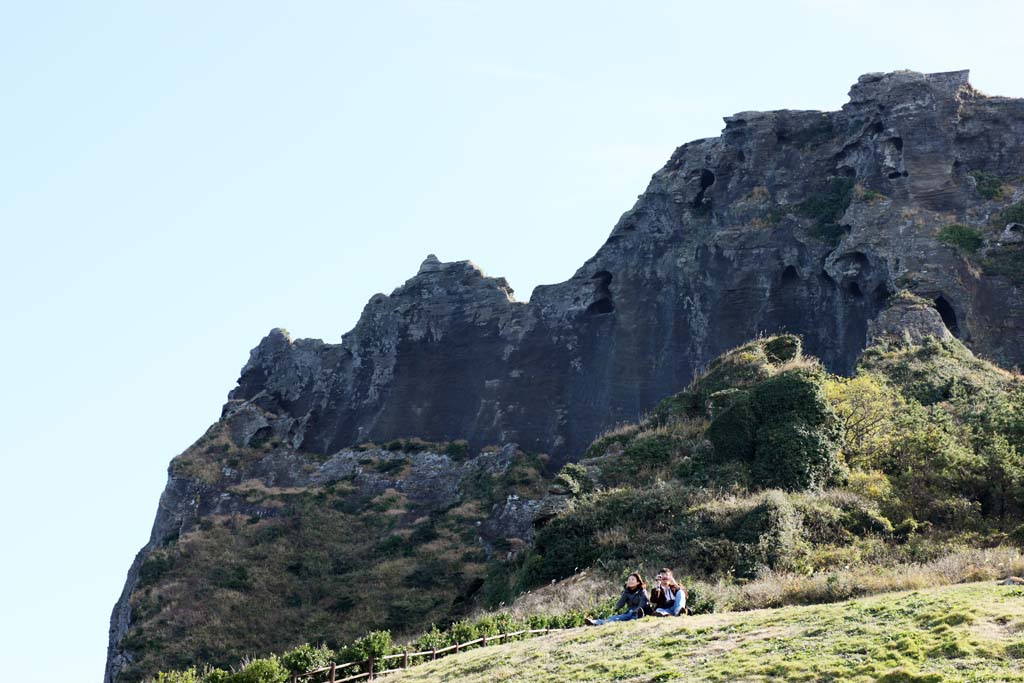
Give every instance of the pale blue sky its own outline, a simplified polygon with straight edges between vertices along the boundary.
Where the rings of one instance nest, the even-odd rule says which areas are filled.
[[[428,252],[444,260],[471,259],[490,274],[505,276],[523,300],[537,284],[563,281],[593,252],[677,144],[719,133],[722,117],[745,109],[839,108],[859,73],[905,68],[936,72],[970,67],[974,85],[991,94],[1024,96],[1019,38],[1024,12],[1019,2],[762,1],[722,3],[476,2],[0,2],[0,228],[3,232],[0,353],[8,365],[0,398],[0,454],[6,492],[1,496],[0,636],[3,679],[101,678],[109,616],[135,552],[146,542],[169,461],[214,422],[250,350],[272,326],[336,343],[374,292],[388,292],[412,275]]]

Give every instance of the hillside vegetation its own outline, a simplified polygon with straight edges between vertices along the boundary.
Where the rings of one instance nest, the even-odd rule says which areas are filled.
[[[223,633],[222,648],[200,661],[185,661],[190,630],[162,631],[168,642],[149,651],[175,669],[203,663],[236,668],[179,680],[249,683],[236,644],[251,624],[270,653],[304,642],[324,643],[352,659],[372,643],[385,651],[395,639],[435,645],[496,633],[501,622],[576,627],[586,614],[606,614],[624,574],[672,566],[688,585],[693,611],[706,613],[831,602],[882,592],[1001,577],[1024,569],[1022,515],[1024,508],[1024,391],[1019,377],[977,358],[956,340],[883,341],[865,350],[854,377],[836,377],[802,352],[798,337],[784,335],[753,340],[717,358],[686,390],[663,400],[641,423],[620,426],[597,439],[580,460],[555,473],[545,472],[544,458],[519,454],[516,465],[498,477],[481,470],[467,480],[461,505],[421,519],[395,491],[357,500],[344,483],[309,490],[252,494],[280,501],[287,513],[272,519],[226,520],[179,540],[166,554],[184,581],[154,586],[153,595],[166,595],[177,586],[203,587],[203,572],[225,582],[212,596],[241,601],[231,624],[192,622],[203,640]],[[664,665],[641,680],[669,680],[705,646],[723,666],[701,666],[700,680],[735,680],[730,675],[769,677],[761,648],[769,641],[787,680],[807,680],[810,665],[785,655],[802,647],[779,644],[795,634],[814,639],[810,627],[792,630],[787,619],[823,617],[820,647],[847,647],[827,633],[844,626],[847,612],[824,609],[743,617],[714,617],[732,635],[711,636],[678,623],[641,625],[653,645],[633,652],[615,644],[616,660],[601,677],[642,676],[640,665],[656,660]],[[862,633],[860,667],[841,680],[938,680],[964,657],[988,661],[1015,650],[984,645],[986,633],[958,632],[954,654],[931,669],[939,678],[877,678],[903,666],[913,669],[949,644],[946,630],[937,621],[903,650],[881,657],[875,631]],[[533,547],[508,545],[487,560],[478,550],[473,525],[508,492],[537,496],[545,488],[552,513],[538,518]],[[355,557],[385,558],[368,566],[359,585],[384,586],[399,576],[402,590],[382,603],[351,599],[359,569]],[[944,591],[903,612],[906,629],[943,600],[959,599]],[[571,660],[612,645],[583,634],[574,637]],[[746,624],[769,625],[784,637],[743,637],[754,645],[737,646],[733,636],[753,633]],[[585,680],[581,664],[566,664],[566,680]],[[252,681],[273,681],[286,670],[272,656],[276,673]],[[400,467],[388,459],[373,466],[386,471]],[[466,680],[493,680],[482,668]],[[459,621],[475,610],[489,610],[473,621]],[[983,620],[976,615],[947,629]],[[517,668],[498,659],[487,666]]]
[[[963,546],[983,547],[1021,541],[1018,526],[1024,501],[1024,395],[1019,377],[976,358],[956,340],[930,340],[923,345],[882,343],[866,350],[854,378],[830,376],[814,358],[803,357],[797,337],[783,336],[755,340],[721,356],[687,390],[663,401],[643,423],[621,426],[596,440],[580,463],[566,466],[555,481],[570,497],[567,508],[538,531],[533,549],[505,565],[503,578],[492,568],[491,600],[510,602],[517,593],[593,565],[618,571],[631,567],[671,566],[695,579],[752,579],[771,571],[807,574],[860,564],[883,566],[934,559]]]

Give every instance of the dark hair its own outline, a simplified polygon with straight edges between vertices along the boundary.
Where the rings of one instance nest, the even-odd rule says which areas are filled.
[[[630,574],[627,578],[627,583],[629,577],[636,577],[638,584],[638,589],[644,590],[646,587],[644,581],[639,573],[634,572]],[[628,588],[624,583],[624,589],[629,590]]]

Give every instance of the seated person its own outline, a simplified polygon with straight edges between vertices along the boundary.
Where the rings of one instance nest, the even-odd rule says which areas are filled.
[[[675,580],[671,569],[662,567],[656,578],[656,584],[650,595],[650,602],[653,609],[652,616],[676,616],[685,612],[687,593]]]
[[[642,578],[638,573],[631,573],[627,579],[620,597],[614,609],[616,612],[626,606],[627,611],[609,617],[605,619],[594,619],[587,617],[585,621],[587,625],[598,625],[615,621],[626,621],[639,618],[650,612],[651,608]]]

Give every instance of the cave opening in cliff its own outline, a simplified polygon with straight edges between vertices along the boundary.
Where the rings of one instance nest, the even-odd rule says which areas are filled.
[[[711,171],[707,169],[702,169],[700,175],[700,190],[695,197],[692,203],[693,208],[701,213],[706,213],[710,211],[711,200],[705,197],[706,190],[713,185],[716,179],[715,174]]]
[[[596,300],[587,307],[586,311],[588,315],[600,315],[614,312],[614,305],[610,288],[610,284],[613,278],[612,274],[606,270],[601,270],[592,275],[591,279],[595,284],[595,294]]]
[[[850,282],[847,288],[848,293],[850,297],[855,299],[859,299],[863,298],[863,293],[860,287],[857,282]]]
[[[784,286],[798,283],[800,279],[797,270],[793,265],[788,265],[783,271],[781,278],[781,284]]]
[[[934,304],[941,317],[943,322],[947,328],[955,337],[959,337],[960,333],[956,314],[952,305],[941,295],[934,300]]]
[[[891,292],[885,283],[881,283],[873,290],[873,299],[875,304],[878,308],[882,308],[888,300],[891,295]]]

